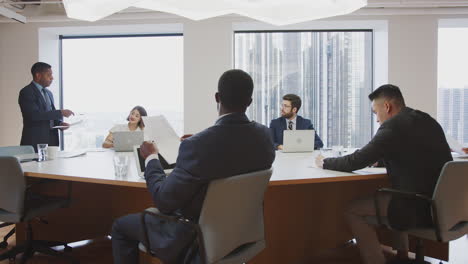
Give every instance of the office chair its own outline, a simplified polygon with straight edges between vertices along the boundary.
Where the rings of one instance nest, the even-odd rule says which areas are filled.
[[[213,181],[209,185],[203,205],[198,224],[188,220],[162,214],[155,208],[148,208],[142,214],[142,219],[146,240],[139,244],[140,250],[149,253],[155,258],[155,253],[146,249],[151,248],[145,223],[145,215],[150,215],[174,221],[181,221],[196,229],[201,263],[206,264],[237,264],[246,262],[255,256],[266,247],[264,232],[263,205],[264,195],[272,173],[272,169],[243,174]]]
[[[424,261],[423,247],[421,238],[442,242],[448,242],[459,238],[468,233],[468,193],[467,189],[468,183],[468,161],[452,161],[446,163],[442,170],[434,191],[432,198],[420,194],[385,188],[377,190],[376,200],[379,193],[388,193],[403,197],[427,201],[431,206],[432,219],[434,226],[431,228],[417,228],[406,230],[409,234],[417,238],[415,264],[425,264],[430,262]],[[377,223],[382,226],[383,221],[377,209]]]
[[[11,156],[23,154],[34,154],[34,148],[31,146],[10,146],[6,147],[0,147],[0,156]],[[9,245],[8,244],[7,240],[15,233],[15,228],[13,227],[4,237],[2,242],[0,242],[0,248],[5,248]],[[0,227],[1,228],[8,226],[13,225],[13,223],[2,223],[1,222]]]
[[[28,189],[22,169],[17,158],[9,156],[0,157],[0,221],[15,223],[26,222],[26,240],[24,245],[17,245],[6,252],[0,254],[0,261],[7,259],[14,260],[19,253],[23,253],[20,263],[24,263],[33,256],[36,251],[44,254],[62,257],[73,263],[77,263],[74,259],[59,252],[52,249],[51,247],[62,245],[67,247],[66,243],[50,241],[33,240],[33,234],[31,226],[31,221],[37,218],[55,210],[67,206],[69,202],[69,198],[39,196],[34,194]],[[71,190],[69,187],[69,195]]]

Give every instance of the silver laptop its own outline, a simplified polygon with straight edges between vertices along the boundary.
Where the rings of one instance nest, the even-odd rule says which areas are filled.
[[[124,152],[129,152],[133,151],[133,147],[136,145],[141,145],[144,140],[144,138],[143,131],[124,131],[120,132],[113,132],[114,145],[114,149],[115,151]]]
[[[283,134],[283,148],[282,152],[313,152],[314,150],[315,130],[285,130]]]

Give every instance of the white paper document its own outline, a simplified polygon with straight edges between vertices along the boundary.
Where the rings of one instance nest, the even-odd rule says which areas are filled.
[[[83,122],[83,120],[79,120],[74,122],[69,123],[69,126],[70,127],[74,126]],[[60,128],[67,128],[68,126],[56,126],[52,127],[53,129]]]
[[[462,149],[463,147],[459,142],[449,135],[446,134],[446,139],[448,143],[451,150],[461,155],[463,155],[465,154],[463,150]]]
[[[175,131],[164,116],[160,115],[161,116],[142,116],[145,125],[144,134],[144,140],[149,141],[154,140],[159,150],[159,152],[169,164],[174,164],[177,158],[180,141],[179,137]]]

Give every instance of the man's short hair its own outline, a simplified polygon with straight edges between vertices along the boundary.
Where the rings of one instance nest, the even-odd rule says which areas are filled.
[[[48,64],[43,62],[36,62],[31,68],[31,73],[33,77],[34,77],[36,73],[42,73],[46,71],[51,68],[51,65]]]
[[[237,69],[233,69],[227,71],[223,73],[219,80],[218,85],[218,91],[220,100],[223,105],[229,109],[238,109],[247,108],[251,101],[254,86],[253,81],[249,74],[241,70]]]
[[[387,100],[393,101],[397,106],[403,107],[405,106],[405,102],[402,94],[400,90],[397,86],[390,84],[386,84],[381,86],[375,90],[368,96],[371,101],[381,98],[385,98]]]
[[[291,102],[291,111],[293,108],[297,108],[297,113],[301,107],[302,102],[300,97],[294,94],[287,94],[283,96],[283,100],[286,100]]]

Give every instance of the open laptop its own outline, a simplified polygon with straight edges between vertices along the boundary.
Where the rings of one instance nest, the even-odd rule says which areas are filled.
[[[285,130],[283,134],[283,148],[282,152],[314,152],[315,130]]]
[[[114,150],[120,152],[129,152],[133,151],[133,147],[136,145],[141,145],[144,140],[144,136],[143,131],[123,131],[121,132],[112,132],[113,136]]]

